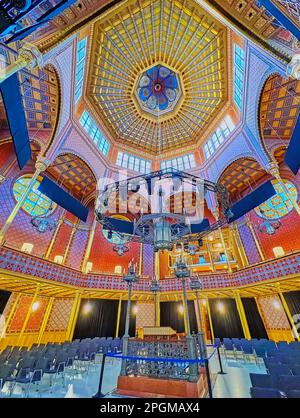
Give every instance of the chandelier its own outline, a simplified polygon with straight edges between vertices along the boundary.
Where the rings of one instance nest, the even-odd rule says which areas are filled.
[[[108,233],[113,234],[118,238],[118,244],[114,246],[114,251],[121,255],[128,251],[128,242],[136,242],[153,245],[154,251],[165,250],[172,250],[174,245],[182,242],[189,243],[196,240],[201,245],[201,237],[205,235],[212,230],[227,222],[232,215],[230,208],[227,188],[221,185],[172,168],[162,170],[109,184],[104,189],[99,195],[95,212],[97,220]],[[216,194],[223,216],[216,224],[210,225],[208,219],[203,218],[205,194],[209,191]],[[143,208],[130,215],[128,220],[120,219],[118,211],[125,201],[126,206],[128,197],[133,195],[142,196],[150,210],[146,213]],[[194,212],[191,216],[183,205],[181,211],[175,211],[174,207],[169,207],[171,199],[176,195],[184,200],[185,190],[192,196],[200,197],[197,203],[192,206]],[[197,252],[198,247],[189,245],[188,250],[192,256]],[[165,182],[170,182],[168,192]],[[113,210],[111,204],[115,205]]]
[[[258,232],[264,233],[268,235],[274,235],[281,225],[281,222],[277,219],[266,219],[258,225],[257,228],[260,231]],[[260,207],[259,210],[263,218],[265,217],[265,211],[263,211]]]
[[[190,271],[189,267],[185,260],[182,259],[182,257],[180,257],[179,261],[175,263],[174,267],[174,271],[176,278],[183,279],[190,277],[191,274]]]
[[[51,218],[49,218],[49,216],[53,209],[52,205],[51,204],[47,211],[42,215],[33,216],[30,221],[33,227],[40,233],[44,233],[48,231],[51,231],[56,228],[57,224],[57,221]]]

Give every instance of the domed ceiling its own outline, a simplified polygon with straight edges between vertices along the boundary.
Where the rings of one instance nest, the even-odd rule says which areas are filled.
[[[99,118],[109,129],[116,141],[155,154],[195,143],[214,119],[227,100],[227,79],[226,28],[206,13],[194,1],[182,1],[164,0],[144,1],[128,2],[103,19],[96,22],[93,31],[93,40],[87,87],[87,97]]]

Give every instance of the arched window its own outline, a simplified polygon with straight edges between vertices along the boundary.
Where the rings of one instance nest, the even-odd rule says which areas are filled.
[[[32,188],[25,201],[22,208],[25,212],[34,217],[44,215],[48,215],[54,211],[57,205],[50,199],[39,191],[38,192],[38,187],[40,182],[37,180]],[[31,179],[30,175],[21,177],[14,183],[13,190],[14,197],[16,201],[19,201],[28,186]]]
[[[261,217],[265,219],[278,219],[286,215],[292,211],[293,207],[292,203],[288,197],[285,193],[278,181],[274,180],[272,183],[277,193],[272,197],[256,208],[255,209],[256,214]],[[291,183],[287,181],[284,181],[285,184],[296,201],[297,201],[298,195],[296,187]]]

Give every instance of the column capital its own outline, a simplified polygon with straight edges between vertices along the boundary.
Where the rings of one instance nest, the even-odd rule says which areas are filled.
[[[42,54],[36,46],[30,43],[24,43],[20,50],[19,49],[18,59],[22,60],[27,63],[26,64],[26,68],[30,69],[30,70],[36,67],[36,66],[41,67],[42,67],[43,63],[43,56]]]
[[[41,172],[45,171],[47,169],[51,162],[46,157],[40,156],[39,156],[36,161],[35,166],[36,170],[39,170]]]
[[[270,162],[264,167],[266,171],[272,175],[272,176],[276,178],[280,177],[279,167],[277,163],[278,162],[273,161],[271,162]]]
[[[212,212],[213,215],[216,221],[218,221],[219,217],[219,213],[218,208]]]
[[[300,53],[295,53],[287,67],[287,76],[292,77],[298,80],[300,80]]]

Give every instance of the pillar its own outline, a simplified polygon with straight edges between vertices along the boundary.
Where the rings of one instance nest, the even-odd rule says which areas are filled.
[[[117,319],[115,335],[115,338],[117,338],[119,334],[120,321],[121,315],[122,299],[122,295],[120,295],[118,306]]]
[[[143,243],[141,242],[139,246],[139,266],[138,271],[139,276],[141,276],[143,272]]]
[[[37,285],[36,290],[32,299],[28,310],[26,316],[20,333],[17,342],[16,346],[22,346],[23,340],[23,336],[29,321],[30,317],[32,313],[32,309],[33,305],[36,301],[37,300],[40,289],[40,285]]]
[[[159,327],[160,325],[160,295],[161,294],[157,293],[155,299],[155,305],[156,317],[155,326]]]
[[[249,265],[249,263],[243,244],[240,235],[238,227],[236,223],[234,223],[233,226],[233,233],[236,244],[244,267]]]
[[[18,293],[16,298],[11,308],[7,318],[5,320],[5,324],[0,336],[0,343],[2,339],[5,339],[6,332],[11,321],[13,317],[17,307],[22,294],[20,293]]]
[[[206,242],[207,249],[208,251],[209,257],[213,272],[216,272],[216,270],[213,258],[211,251],[210,246],[207,240]]]
[[[280,288],[280,284],[278,282],[277,286],[278,294],[279,296],[285,312],[287,316],[289,321],[292,328],[293,337],[299,341],[300,341],[300,338],[299,333],[296,327],[292,316],[289,308],[284,297],[283,293],[282,293]]]
[[[234,294],[236,304],[238,312],[241,322],[244,334],[244,337],[249,340],[251,339],[251,336],[247,321],[245,313],[244,308],[240,295],[239,291],[235,291]]]
[[[71,313],[67,331],[66,336],[66,341],[71,341],[73,337],[74,332],[79,311],[81,300],[81,292],[77,291],[74,300]]]
[[[48,302],[47,306],[43,319],[40,329],[37,342],[39,344],[41,344],[44,334],[46,328],[50,315],[54,301],[54,297],[51,297]]]
[[[155,276],[158,281],[160,278],[160,264],[159,259],[160,255],[160,251],[159,250],[155,252],[154,263],[155,263],[155,267],[154,272],[155,270]]]
[[[84,258],[82,264],[82,272],[85,273],[86,273],[87,264],[89,259],[92,246],[96,229],[97,224],[97,220],[95,216],[94,218],[91,229],[90,230],[87,246],[85,252]]]
[[[259,242],[253,227],[252,223],[248,217],[246,223],[251,233],[255,243],[257,249],[259,254],[262,261],[265,261],[265,257],[263,253],[262,249]]]
[[[62,262],[62,264],[65,264],[67,259],[70,247],[75,233],[77,229],[77,225],[78,224],[74,225],[73,224],[70,236],[65,250]]]
[[[41,53],[36,46],[28,43],[24,43],[22,47],[19,51],[17,60],[8,66],[0,69],[0,84],[14,74],[23,69],[26,68],[31,70],[37,66],[41,67],[43,63],[43,57]]]
[[[266,168],[269,173],[274,177],[275,177],[278,182],[282,188],[284,192],[291,202],[298,215],[300,215],[300,207],[298,203],[289,190],[286,186],[280,175],[279,168],[277,164],[277,162],[271,162]]]
[[[47,259],[49,259],[55,242],[59,231],[61,226],[63,223],[63,215],[60,215],[57,226],[54,233],[52,237],[49,245],[46,252],[45,257]]]
[[[231,274],[232,270],[230,262],[229,257],[227,250],[226,245],[223,234],[222,228],[218,228],[219,233],[220,235],[222,246],[223,247],[226,259],[228,270]]]
[[[2,246],[5,241],[5,237],[8,230],[10,226],[14,220],[25,201],[32,188],[41,172],[45,171],[50,162],[44,158],[39,158],[36,162],[35,167],[36,169],[30,181],[28,186],[24,192],[21,198],[16,204],[14,208],[11,213],[2,227],[0,231],[0,246],[1,244]]]
[[[225,254],[227,266],[228,268],[228,272],[232,273],[232,270],[228,254],[224,238],[222,229],[223,228],[219,227],[218,230],[222,245]],[[217,209],[216,211],[213,212],[213,215],[216,220],[217,222],[219,218],[219,213]]]
[[[214,333],[212,321],[211,312],[210,308],[209,301],[210,300],[206,299],[206,306],[209,320],[211,335],[211,339],[212,339],[211,343],[213,343],[215,336],[214,338]]]

